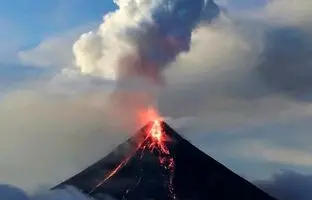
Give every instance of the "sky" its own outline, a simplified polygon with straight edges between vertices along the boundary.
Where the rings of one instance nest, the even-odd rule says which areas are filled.
[[[212,23],[201,23],[192,34],[189,51],[180,54],[161,72],[166,82],[159,92],[157,99],[159,110],[180,133],[201,149],[237,173],[252,181],[264,181],[263,184],[278,182],[283,175],[288,178],[297,177],[311,179],[312,171],[311,144],[312,97],[311,77],[312,28],[311,3],[307,0],[249,0],[219,0],[215,2],[227,11]],[[116,63],[114,55],[120,55],[118,39],[114,40],[114,30],[128,26],[129,18],[116,17],[111,19],[111,24],[103,22],[103,18],[107,13],[116,11],[117,7],[111,0],[54,0],[38,1],[14,0],[8,1],[0,0],[0,131],[1,137],[0,146],[1,152],[6,152],[0,159],[0,182],[12,184],[31,192],[50,187],[62,180],[71,176],[100,158],[135,131],[134,127],[122,127],[110,112],[115,109],[111,102],[111,95],[116,89],[116,81],[108,71],[113,70]],[[133,49],[126,42],[125,49],[132,53]],[[126,95],[121,103],[131,102]]]
[[[13,85],[20,84],[20,81],[26,81],[30,79],[37,78],[46,72],[50,73],[50,69],[39,69],[31,64],[26,63],[26,64],[20,62],[18,56],[18,52],[35,46],[41,42],[60,34],[70,31],[79,32],[78,28],[80,31],[89,24],[101,21],[104,14],[116,8],[116,5],[111,1],[94,0],[92,4],[85,0],[71,1],[38,1],[30,3],[29,1],[21,0],[14,0],[12,1],[1,1],[0,16],[0,24],[1,28],[0,39],[2,46],[0,49],[0,56],[1,70],[0,77],[1,81],[0,86],[2,90],[9,86]],[[20,66],[24,64],[24,68]]]
[[[23,40],[25,46],[35,45],[36,44],[45,38],[50,36],[84,24],[89,22],[101,20],[103,14],[115,8],[115,6],[112,1],[106,1],[94,0],[92,4],[84,0],[72,1],[61,1],[63,0],[41,2],[41,1],[30,3],[24,0],[15,0],[11,1],[1,1],[1,21],[5,22],[10,26],[9,32],[3,33],[10,35],[14,34]],[[26,19],[28,23],[24,23]],[[18,39],[15,36],[14,39]]]

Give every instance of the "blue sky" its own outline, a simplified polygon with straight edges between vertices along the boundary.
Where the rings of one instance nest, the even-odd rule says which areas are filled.
[[[6,40],[18,42],[18,48],[25,48],[36,45],[41,41],[50,36],[73,28],[87,23],[101,20],[104,14],[115,9],[116,7],[112,0],[94,0],[90,1],[84,0],[51,0],[41,1],[37,0],[33,1],[21,0],[9,0],[11,1],[0,0],[0,23],[4,31],[0,31],[0,36],[6,38]],[[228,5],[230,8],[241,9],[248,9],[263,6],[267,0],[256,0],[252,1],[234,0],[229,2]]]
[[[103,14],[115,8],[115,6],[112,1],[94,0],[92,2],[84,0],[54,0],[40,1],[38,0],[30,2],[26,0],[14,0],[10,1],[0,0],[0,25],[7,31],[1,31],[0,36],[5,38],[10,41],[18,41],[18,44],[12,44],[14,45],[18,45],[19,48],[25,48],[33,46],[48,37],[84,24],[89,22],[98,21],[102,19]]]
[[[92,0],[92,2],[85,0],[51,0],[41,1],[37,0],[33,1],[21,0],[12,0],[10,1],[0,0],[0,25],[1,29],[0,34],[0,43],[2,44],[0,48],[0,91],[5,89],[6,90],[16,85],[21,84],[25,81],[31,81],[32,78],[36,78],[50,71],[49,69],[42,69],[29,65],[25,66],[21,66],[17,56],[17,52],[37,46],[41,42],[48,38],[71,30],[89,23],[100,23],[104,14],[115,9],[116,7],[113,1],[103,0]]]
[[[41,1],[13,0],[10,1],[0,0],[0,22],[6,23],[10,29],[2,33],[9,37],[13,34],[13,36],[22,41],[22,47],[36,44],[50,35],[56,34],[92,21],[101,21],[103,14],[115,8],[115,6],[112,1],[104,0],[92,0],[92,2],[85,0],[51,0]]]

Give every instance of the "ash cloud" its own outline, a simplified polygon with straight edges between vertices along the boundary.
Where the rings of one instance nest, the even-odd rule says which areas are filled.
[[[106,15],[103,22],[96,32],[90,32],[82,35],[78,41],[73,45],[73,51],[75,56],[76,64],[83,74],[89,74],[102,77],[109,79],[116,80],[116,88],[110,97],[110,106],[114,114],[113,118],[119,119],[123,122],[123,126],[128,127],[135,125],[138,128],[147,122],[141,123],[137,121],[138,112],[144,110],[150,105],[156,106],[156,104],[158,86],[165,83],[163,76],[163,70],[169,66],[182,52],[188,52],[190,49],[192,33],[201,21],[209,23],[219,15],[219,10],[216,4],[211,0],[156,0],[152,1],[148,0],[120,0],[115,3],[120,7],[116,11]]]
[[[204,21],[209,22],[218,16],[219,12],[217,5],[211,0],[156,0],[152,1],[146,0],[119,0],[114,2],[120,7],[116,11],[106,15],[103,22],[96,32],[90,32],[82,35],[79,40],[75,43],[73,49],[77,65],[83,73],[103,76],[103,77],[117,80],[126,78],[130,76],[142,75],[150,78],[157,82],[161,80],[161,71],[182,52],[189,51],[192,33],[200,21]]]
[[[192,46],[192,51],[178,58],[173,67],[165,72],[171,84],[163,90],[160,99],[160,108],[166,115],[178,117],[190,116],[198,117],[207,121],[215,120],[210,125],[214,126],[220,122],[222,127],[230,121],[245,125],[251,121],[255,123],[265,120],[281,119],[287,115],[292,116],[287,111],[299,106],[306,106],[310,104],[312,95],[311,86],[311,51],[312,47],[311,38],[312,33],[311,2],[307,1],[276,0],[268,3],[265,7],[251,13],[240,13],[236,15],[227,13],[218,18],[212,25],[200,27],[193,35]],[[272,113],[275,117],[269,118]]]

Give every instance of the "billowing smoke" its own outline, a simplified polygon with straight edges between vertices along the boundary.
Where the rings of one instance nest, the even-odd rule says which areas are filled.
[[[174,61],[179,54],[190,50],[192,32],[198,26],[200,22],[209,22],[219,15],[219,10],[216,4],[211,0],[118,0],[114,2],[120,7],[116,11],[106,15],[103,22],[96,32],[90,32],[82,35],[78,41],[74,44],[73,49],[76,60],[76,64],[83,73],[115,80],[117,84],[117,89],[112,95],[112,113],[117,113],[117,118],[131,125],[136,124],[136,114],[150,104],[155,104],[154,100],[157,93],[157,86],[164,83],[162,72],[170,62]],[[129,121],[129,119],[134,119],[134,121]]]
[[[120,8],[114,12],[109,14],[104,17],[104,21],[100,26],[96,32],[90,32],[82,35],[79,40],[75,43],[73,49],[75,56],[77,65],[81,70],[82,73],[100,76],[110,79],[119,80],[129,76],[143,75],[157,81],[161,81],[161,71],[182,52],[189,50],[190,46],[192,32],[201,20],[210,21],[218,15],[218,9],[212,0],[117,0],[116,3]]]

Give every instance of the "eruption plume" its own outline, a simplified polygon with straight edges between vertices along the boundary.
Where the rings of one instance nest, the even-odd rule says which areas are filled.
[[[189,51],[190,47],[192,32],[202,20],[209,22],[217,16],[219,12],[218,8],[212,0],[116,0],[119,9],[105,16],[104,21],[100,26],[96,32],[90,32],[82,35],[79,40],[75,43],[73,49],[76,60],[76,64],[82,73],[98,76],[116,81],[116,89],[112,96],[112,113],[117,114],[114,118],[122,119],[130,125],[136,124],[135,128],[142,126],[146,123],[152,121],[152,125],[148,128],[143,139],[139,143],[133,152],[109,173],[89,192],[92,193],[118,172],[122,167],[126,165],[137,152],[143,153],[146,149],[158,155],[160,165],[170,173],[169,190],[173,199],[175,199],[172,183],[175,165],[174,160],[166,144],[168,142],[161,125],[161,120],[158,114],[151,105],[155,99],[156,90],[154,86],[164,83],[162,76],[162,72],[180,53]]]
[[[76,64],[80,69],[82,73],[90,74],[98,76],[102,76],[109,79],[119,80],[129,76],[146,76],[157,82],[161,81],[161,71],[166,67],[168,63],[174,60],[179,53],[189,50],[192,32],[201,20],[210,21],[218,15],[218,9],[212,0],[114,0],[120,9],[105,16],[103,22],[96,32],[90,32],[82,35],[79,40],[75,43],[73,49],[76,60]]]
[[[82,73],[97,76],[116,81],[116,89],[111,96],[110,107],[115,118],[122,122],[125,127],[137,129],[144,124],[138,123],[138,111],[146,109],[149,105],[155,105],[157,87],[165,82],[162,77],[162,71],[182,52],[189,51],[192,32],[201,21],[209,22],[217,16],[219,12],[217,5],[211,0],[116,0],[115,2],[119,8],[114,12],[107,14],[96,32],[90,32],[82,35],[78,41],[74,44],[73,49],[76,61],[76,64]]]

